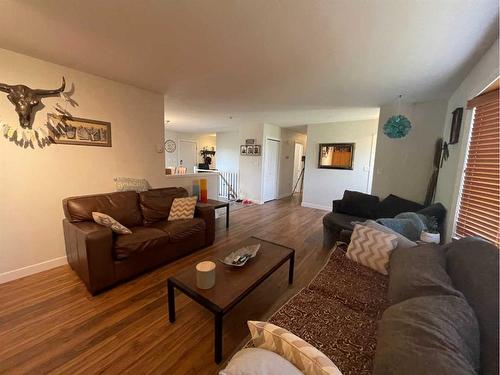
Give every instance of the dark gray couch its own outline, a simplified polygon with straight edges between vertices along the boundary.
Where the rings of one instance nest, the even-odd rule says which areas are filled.
[[[369,219],[388,218],[392,218],[401,213],[406,212],[413,212],[420,213],[426,216],[432,216],[436,217],[441,235],[443,238],[443,227],[446,211],[443,205],[438,202],[426,207],[418,203],[391,194],[381,201],[379,197],[359,192],[346,190],[341,200],[334,200],[332,206],[332,211],[323,217],[323,243],[325,248],[330,249],[334,246],[337,241],[341,241],[349,243],[353,228],[352,222],[363,222]]]
[[[404,374],[409,375],[425,374],[454,375],[468,374],[499,375],[499,250],[494,245],[477,238],[466,238],[444,246],[430,245],[408,248],[399,248],[393,251],[390,260],[389,285],[388,297],[391,305],[385,311],[378,325],[377,344],[373,374],[378,375]]]

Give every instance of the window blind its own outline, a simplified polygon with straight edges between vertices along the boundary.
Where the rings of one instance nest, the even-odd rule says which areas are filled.
[[[471,135],[466,162],[459,205],[458,216],[455,232],[457,238],[468,236],[479,236],[499,246],[500,242],[499,228],[500,224],[500,191],[499,172],[500,164],[499,143],[500,139],[499,128],[499,89],[481,96],[470,101],[468,105],[475,108]]]

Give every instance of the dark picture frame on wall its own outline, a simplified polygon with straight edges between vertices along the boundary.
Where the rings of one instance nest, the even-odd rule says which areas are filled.
[[[335,169],[352,170],[353,168],[354,151],[355,143],[323,143],[319,145],[318,168],[327,169]]]
[[[47,114],[48,122],[52,127],[50,131],[54,144],[78,145],[93,146],[108,147],[112,147],[111,136],[111,123],[109,122],[59,115],[53,114]]]
[[[457,107],[452,113],[452,123],[451,125],[450,136],[448,144],[454,144],[458,143],[459,139],[460,132],[463,113],[463,107]]]

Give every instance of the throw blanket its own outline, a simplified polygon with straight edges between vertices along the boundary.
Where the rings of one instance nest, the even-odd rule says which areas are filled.
[[[420,235],[423,230],[427,230],[427,218],[423,215],[412,212],[407,212],[399,214],[393,218],[382,218],[375,220],[379,223],[401,234],[412,241],[416,241],[420,239]]]

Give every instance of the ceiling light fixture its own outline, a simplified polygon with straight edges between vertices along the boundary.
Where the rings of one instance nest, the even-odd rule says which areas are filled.
[[[398,100],[398,106],[397,115],[391,116],[384,125],[383,128],[384,134],[391,138],[395,139],[400,138],[404,138],[409,132],[411,128],[411,123],[409,119],[401,114],[401,103],[402,95],[399,95]]]

